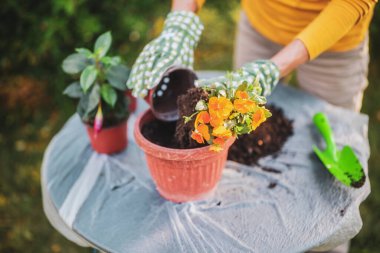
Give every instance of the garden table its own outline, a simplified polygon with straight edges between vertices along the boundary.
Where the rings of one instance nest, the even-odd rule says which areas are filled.
[[[131,115],[128,123],[129,145],[124,152],[110,156],[98,154],[92,150],[88,137],[78,115],[73,115],[50,143],[45,153],[42,168],[42,184],[45,213],[54,227],[70,240],[80,245],[94,247],[106,252],[158,253],[179,252],[263,252],[267,253],[302,252],[310,249],[325,250],[332,248],[354,237],[361,230],[362,222],[359,211],[359,205],[370,193],[369,179],[361,189],[348,188],[335,180],[321,164],[312,151],[312,144],[322,145],[323,141],[312,123],[312,116],[319,111],[325,112],[330,120],[338,147],[348,144],[352,146],[367,174],[367,163],[369,156],[368,133],[368,116],[338,108],[294,88],[279,84],[268,101],[283,109],[286,116],[294,120],[294,135],[290,137],[280,153],[260,159],[258,166],[248,166],[228,161],[223,172],[222,178],[214,195],[203,201],[177,204],[165,200],[159,196],[149,174],[143,153],[134,142],[133,127],[137,115],[147,108],[143,101],[139,101],[137,113]],[[209,77],[222,73],[214,72],[200,72],[199,77]],[[274,173],[261,169],[261,165],[271,167],[282,173]]]

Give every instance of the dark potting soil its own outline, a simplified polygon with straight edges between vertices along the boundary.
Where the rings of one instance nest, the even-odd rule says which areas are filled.
[[[149,122],[143,125],[141,131],[142,135],[150,141],[154,143],[155,144],[165,147],[172,148],[178,148],[178,145],[174,142],[174,138],[173,138],[175,130],[176,124],[176,122],[166,122],[155,119],[155,120]]]
[[[183,149],[197,148],[198,147],[206,146],[208,144],[199,144],[191,138],[191,134],[193,130],[194,126],[195,116],[192,120],[185,124],[183,116],[188,116],[192,115],[195,111],[195,107],[197,103],[200,99],[207,101],[208,95],[203,89],[199,88],[192,88],[187,91],[187,93],[178,97],[177,102],[179,113],[179,120],[174,122],[166,122],[158,120],[154,120],[146,124],[142,128],[142,132],[143,136],[152,142],[158,145],[170,148]]]
[[[194,129],[195,116],[188,122],[186,124],[183,117],[192,115],[195,111],[195,107],[199,100],[201,99],[207,102],[208,100],[208,93],[200,88],[192,88],[187,91],[187,93],[178,97],[177,102],[179,113],[179,120],[177,121],[175,134],[174,137],[180,148],[194,148],[207,145],[209,144],[200,144],[191,138],[191,134]]]
[[[286,141],[293,133],[293,122],[286,117],[281,109],[272,105],[268,105],[267,107],[273,115],[269,119],[251,133],[239,137],[230,148],[228,155],[228,160],[236,161],[236,162],[248,165],[257,164],[258,159],[265,156],[273,154],[281,150],[282,147]],[[262,169],[267,172],[276,173],[282,173],[275,169],[267,167],[263,167]]]

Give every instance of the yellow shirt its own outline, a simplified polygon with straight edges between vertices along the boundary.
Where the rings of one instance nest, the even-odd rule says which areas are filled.
[[[265,37],[272,41],[282,45],[286,45],[295,39],[300,39],[305,45],[309,53],[310,59],[313,59],[321,53],[325,51],[346,51],[354,48],[363,41],[367,33],[369,24],[371,20],[375,3],[379,0],[242,0],[242,6],[252,26]],[[203,4],[205,0],[197,0],[199,9]]]

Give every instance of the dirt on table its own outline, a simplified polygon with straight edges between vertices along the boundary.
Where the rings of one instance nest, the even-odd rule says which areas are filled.
[[[228,160],[236,161],[236,162],[248,165],[257,164],[257,161],[262,157],[273,154],[280,151],[286,141],[293,133],[293,122],[286,117],[281,109],[272,105],[268,105],[267,108],[271,111],[272,115],[271,117],[254,131],[250,133],[239,137],[230,148],[228,155]],[[263,168],[266,172],[280,173],[274,169],[270,168]]]
[[[228,154],[228,159],[244,164],[249,165],[256,164],[259,158],[269,155],[274,154],[280,150],[286,141],[293,133],[293,128],[292,121],[286,118],[282,110],[272,105],[266,107],[271,111],[272,116],[252,133],[245,135],[239,137],[231,147]],[[185,124],[183,117],[192,115],[195,111],[195,107],[200,98],[207,102],[208,94],[202,88],[192,88],[184,95],[179,96],[177,102],[180,117],[178,121],[172,122],[165,122],[156,119],[146,124],[142,127],[142,134],[149,140],[158,145],[170,148],[183,149],[187,149],[201,147],[209,144],[199,144],[191,138],[191,133],[194,129],[195,116],[192,120]],[[273,168],[263,168],[263,170],[273,173],[280,173]]]

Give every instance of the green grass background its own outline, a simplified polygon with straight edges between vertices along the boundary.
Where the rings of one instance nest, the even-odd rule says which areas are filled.
[[[76,47],[90,46],[98,34],[110,29],[114,37],[113,52],[123,55],[126,63],[131,65],[144,45],[150,40],[159,34],[165,16],[169,9],[169,1],[143,0],[88,1],[84,0],[52,0],[37,4],[33,1],[2,0],[0,12],[2,19],[0,26],[0,191],[0,252],[89,252],[89,249],[81,248],[68,241],[50,226],[43,213],[40,188],[40,169],[43,153],[50,140],[62,126],[69,116],[75,112],[75,102],[63,96],[62,91],[70,79],[63,74],[60,68],[61,60]],[[380,252],[380,76],[379,72],[380,30],[380,10],[377,8],[371,30],[371,61],[369,77],[370,83],[365,95],[362,111],[370,116],[369,139],[371,146],[371,157],[369,163],[369,170],[372,192],[360,208],[364,223],[362,231],[352,240],[351,252],[359,253]],[[206,27],[196,54],[196,68],[227,70],[232,69],[232,60],[235,25],[239,11],[238,2],[209,0],[200,15]]]

